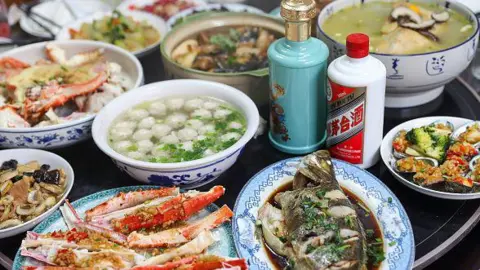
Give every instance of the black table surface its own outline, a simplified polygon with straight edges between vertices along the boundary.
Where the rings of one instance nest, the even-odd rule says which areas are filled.
[[[474,228],[480,217],[480,202],[475,200],[471,201],[455,201],[433,198],[416,192],[406,187],[393,178],[383,163],[381,161],[369,170],[386,184],[397,196],[405,208],[412,223],[416,245],[416,258],[415,269],[480,269],[479,247],[477,243],[480,238],[480,229]],[[138,184],[135,180],[118,170],[107,156],[98,149],[92,139],[68,148],[54,151],[69,161],[75,171],[75,184],[68,198],[73,201],[90,194],[107,189]],[[480,97],[468,89],[460,81],[456,80],[447,85],[445,93],[436,100],[426,105],[407,109],[386,109],[384,129],[385,133],[395,126],[410,119],[426,116],[454,116],[475,119],[480,115]],[[199,189],[204,190],[215,184],[224,185],[227,190],[226,195],[218,201],[218,204],[226,204],[232,207],[239,192],[248,179],[263,168],[279,160],[291,157],[272,148],[268,141],[267,136],[263,135],[249,143],[242,155],[232,168],[212,183]],[[146,83],[163,80],[164,74],[160,55],[157,51],[141,59]],[[0,240],[0,252],[13,259],[25,234]],[[247,3],[267,11],[276,7],[279,1],[253,0]],[[472,230],[471,234],[465,237]]]

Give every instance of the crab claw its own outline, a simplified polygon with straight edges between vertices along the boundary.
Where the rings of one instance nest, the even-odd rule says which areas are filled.
[[[192,191],[185,193],[179,195],[157,206],[147,207],[140,209],[133,214],[125,216],[124,218],[116,219],[112,221],[114,230],[124,233],[129,233],[137,230],[151,228],[158,225],[165,226],[178,221],[182,221],[187,219],[191,216],[215,201],[223,195],[225,191],[225,188],[221,186],[216,186],[207,192],[200,192]]]
[[[0,107],[0,127],[9,128],[30,127],[30,124],[26,121],[19,115],[15,109],[10,106],[6,105],[7,106]]]
[[[87,220],[91,220],[93,216],[98,216],[107,214],[116,211],[126,209],[156,198],[170,196],[175,196],[179,194],[179,189],[175,187],[168,187],[170,188],[165,188],[146,190],[142,190],[125,193],[121,192],[114,197],[93,208],[88,210],[85,212]]]
[[[3,69],[24,69],[30,67],[30,65],[12,57],[2,57],[4,58],[0,58],[0,68]]]
[[[80,53],[75,55],[69,59],[67,59],[65,51],[52,43],[48,43],[45,48],[47,57],[53,62],[66,66],[73,67],[84,65],[84,64],[93,62],[99,59],[103,55],[104,51],[103,49],[98,49],[86,52]]]
[[[230,219],[233,215],[233,213],[228,206],[224,205],[223,207],[207,216],[192,223],[178,228],[173,228],[149,235],[145,235],[135,232],[135,231],[130,234],[127,239],[129,247],[136,248],[170,247],[182,244],[187,242],[198,236],[201,232],[214,229]]]

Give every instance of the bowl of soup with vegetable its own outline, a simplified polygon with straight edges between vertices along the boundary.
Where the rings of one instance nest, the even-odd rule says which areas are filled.
[[[420,0],[407,2],[403,1],[384,1],[338,0],[331,3],[322,10],[318,18],[318,37],[326,43],[330,50],[330,61],[345,54],[345,48],[346,36],[352,33],[361,32],[370,36],[370,53],[381,61],[386,66],[387,72],[386,107],[410,107],[425,104],[435,99],[441,95],[445,84],[451,81],[467,67],[475,55],[478,42],[478,21],[474,13],[462,4],[442,0],[436,1]]]
[[[120,169],[141,182],[166,186],[177,185],[189,188],[197,187],[212,181],[231,166],[237,159],[242,149],[255,133],[259,122],[258,110],[252,100],[242,92],[234,88],[220,83],[196,80],[172,80],[146,85],[131,91],[124,97],[116,99],[101,111],[94,122],[92,132],[95,142],[103,152],[110,156]]]

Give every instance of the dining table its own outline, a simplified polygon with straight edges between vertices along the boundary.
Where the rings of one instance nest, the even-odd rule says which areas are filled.
[[[480,200],[470,200],[464,201],[435,198],[417,192],[397,181],[390,173],[382,160],[368,170],[388,186],[398,198],[404,207],[411,222],[415,239],[415,258],[414,269],[480,269],[480,246],[477,241],[480,237],[480,227],[476,226],[480,218]],[[118,169],[110,159],[95,144],[91,139],[70,147],[51,151],[66,159],[74,169],[75,175],[74,186],[68,197],[71,202],[96,192],[119,187],[138,185],[137,181]],[[425,105],[401,109],[385,108],[384,133],[401,123],[415,118],[429,116],[454,116],[477,120],[480,116],[480,99],[479,90],[474,87],[480,85],[477,79],[470,74],[469,68],[457,78],[446,85],[444,93],[437,99]],[[226,189],[226,195],[217,201],[219,205],[226,204],[232,208],[241,189],[249,179],[266,166],[283,159],[293,157],[272,148],[267,137],[264,133],[249,142],[239,159],[232,167],[213,182],[197,189],[205,190],[215,185],[223,185]],[[165,80],[165,74],[159,49],[140,58],[144,73],[146,84]],[[7,269],[11,269],[13,260],[16,256],[25,233],[0,240],[0,265]],[[250,0],[242,3],[257,7],[267,12],[279,7],[280,0]],[[14,26],[11,31],[15,38],[32,38],[20,30],[19,26]],[[268,108],[258,108],[262,117],[268,120]],[[262,92],[268,89],[257,89]]]

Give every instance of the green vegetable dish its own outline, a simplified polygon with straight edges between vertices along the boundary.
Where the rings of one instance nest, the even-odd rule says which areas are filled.
[[[160,38],[160,33],[148,23],[144,21],[135,21],[132,17],[126,16],[115,10],[111,16],[106,16],[100,20],[95,20],[91,23],[83,23],[79,30],[70,28],[69,31],[71,39],[83,39],[101,41],[115,45],[130,51],[138,51],[158,42]]]
[[[112,124],[109,129],[109,143],[114,150],[121,154],[134,159],[157,163],[173,163],[196,160],[224,150],[236,143],[246,131],[246,120],[244,115],[227,102],[215,98],[204,96],[196,97],[170,97],[142,103],[136,106],[119,116]]]

